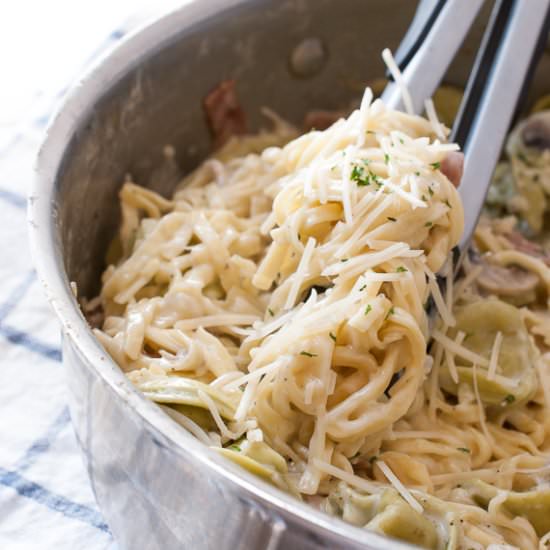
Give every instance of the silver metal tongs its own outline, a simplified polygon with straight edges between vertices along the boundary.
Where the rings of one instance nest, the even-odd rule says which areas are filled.
[[[536,64],[547,41],[550,21],[550,0],[496,0],[469,78],[461,105],[449,138],[460,145],[465,155],[463,176],[459,188],[465,211],[465,227],[456,255],[455,274],[469,246],[505,139],[519,104],[524,97]],[[463,41],[483,4],[483,0],[422,0],[411,25],[395,55],[395,59],[402,73],[403,80],[411,94],[414,112],[420,114],[424,108],[424,102],[432,96]],[[403,101],[399,86],[392,81],[385,89],[382,98],[390,107],[403,109]]]

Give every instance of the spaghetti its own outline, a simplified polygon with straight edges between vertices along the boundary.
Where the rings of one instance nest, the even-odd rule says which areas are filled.
[[[498,219],[485,218],[478,229],[477,244],[484,256],[465,262],[464,277],[453,286],[449,255],[462,233],[463,214],[458,192],[440,168],[445,158],[459,147],[444,140],[447,133],[429,105],[430,120],[389,109],[367,89],[360,108],[323,131],[313,131],[298,137],[293,129],[276,118],[273,132],[234,138],[183,180],[170,201],[128,181],[122,188],[121,258],[104,272],[100,299],[105,316],[98,338],[129,377],[147,396],[169,408],[170,416],[199,439],[260,476],[305,500],[322,500],[322,508],[355,524],[431,548],[479,548],[507,544],[519,548],[543,547],[550,531],[549,401],[550,397],[549,313],[550,270],[541,259],[517,250]],[[527,305],[490,292],[480,283],[490,270],[513,265],[536,278]],[[441,319],[430,336],[425,306],[432,295]],[[446,293],[441,293],[433,273],[448,273]]]

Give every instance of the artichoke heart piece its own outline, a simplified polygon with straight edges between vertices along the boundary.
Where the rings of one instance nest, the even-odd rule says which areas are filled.
[[[392,537],[415,544],[424,548],[435,549],[439,549],[437,531],[431,521],[415,510],[399,497],[395,497],[392,502],[387,504],[382,511],[375,516],[366,526],[367,529]]]
[[[448,512],[443,504],[435,498],[427,496],[423,501],[425,513],[421,514],[415,510],[393,489],[385,489],[379,494],[364,494],[349,487],[344,483],[340,483],[337,490],[332,492],[325,502],[325,510],[330,514],[340,516],[343,520],[367,529],[429,549],[440,550],[444,548],[448,550],[455,550],[457,546],[457,527],[448,520]]]
[[[535,392],[537,385],[537,378],[535,366],[536,352],[521,317],[519,309],[511,305],[496,299],[488,299],[469,304],[456,310],[456,325],[448,334],[453,339],[460,330],[467,335],[462,346],[484,358],[489,362],[494,342],[498,331],[503,335],[496,370],[496,376],[489,378],[487,368],[476,366],[476,376],[480,397],[484,404],[504,406],[527,401]],[[471,362],[456,355],[455,359],[459,381],[474,387],[473,366]],[[451,377],[448,366],[445,362],[440,371],[440,385],[447,392],[456,395],[458,391],[458,386]]]
[[[284,458],[264,442],[242,440],[225,448],[215,448],[219,453],[250,472],[279,487],[287,491],[294,493],[299,499],[299,494],[292,490],[291,486],[285,481],[285,476],[288,472],[287,464]]]
[[[531,490],[523,492],[509,491],[507,497],[501,502],[502,509],[513,517],[518,516],[526,518],[533,526],[538,536],[542,536],[550,530],[550,488],[535,490]],[[488,507],[490,500],[498,495],[500,490],[480,480],[475,480],[464,486],[471,493],[474,500],[481,506]]]
[[[208,405],[201,399],[200,392],[210,397],[217,408],[221,416],[227,420],[233,420],[238,402],[237,398],[201,382],[187,378],[176,376],[167,376],[147,380],[136,383],[137,388],[142,391],[147,398],[159,403],[185,405],[204,409],[208,409]],[[185,414],[185,411],[179,411]]]

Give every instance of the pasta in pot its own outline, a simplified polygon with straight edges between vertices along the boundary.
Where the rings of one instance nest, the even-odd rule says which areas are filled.
[[[292,127],[272,115],[274,131],[233,138],[181,182],[170,201],[127,181],[120,192],[123,222],[116,247],[122,256],[105,270],[100,298],[105,318],[96,336],[136,386],[193,435],[262,478],[357,525],[430,548],[484,548],[496,543],[534,549],[550,530],[547,490],[541,490],[548,479],[548,371],[549,319],[546,308],[517,308],[509,294],[491,296],[481,284],[483,269],[513,269],[531,273],[529,288],[532,305],[549,297],[550,272],[541,259],[512,249],[496,220],[483,220],[476,239],[483,256],[466,262],[462,279],[453,284],[449,257],[463,230],[463,210],[457,190],[442,170],[442,162],[459,147],[439,138],[449,132],[436,121],[391,110],[367,90],[359,108],[327,129],[298,136]],[[429,333],[426,305],[431,296],[440,315],[436,328]],[[437,271],[448,275],[443,294],[434,278]]]

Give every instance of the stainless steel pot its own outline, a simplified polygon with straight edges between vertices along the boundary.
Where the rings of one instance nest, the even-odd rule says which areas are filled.
[[[97,63],[68,96],[51,125],[38,159],[36,180],[30,200],[30,227],[37,266],[49,299],[62,324],[64,336],[63,354],[72,397],[71,414],[97,500],[121,549],[237,549],[407,548],[323,514],[278,491],[207,449],[171,421],[159,409],[135,391],[89,330],[68,284],[75,281],[82,296],[96,295],[105,252],[119,220],[117,193],[125,173],[130,172],[136,181],[168,194],[179,176],[206,155],[210,145],[200,106],[203,96],[223,78],[237,78],[239,95],[250,116],[253,129],[261,126],[260,107],[266,105],[297,124],[308,109],[341,107],[360,94],[365,81],[384,73],[379,54],[384,46],[395,48],[413,16],[416,3],[406,0],[196,0],[129,36],[112,52]],[[294,76],[288,65],[292,49],[306,37],[321,38],[327,57],[320,70],[308,78]],[[451,69],[449,79],[459,84],[464,82],[484,24],[480,21]],[[176,147],[178,168],[159,169],[164,144]]]

